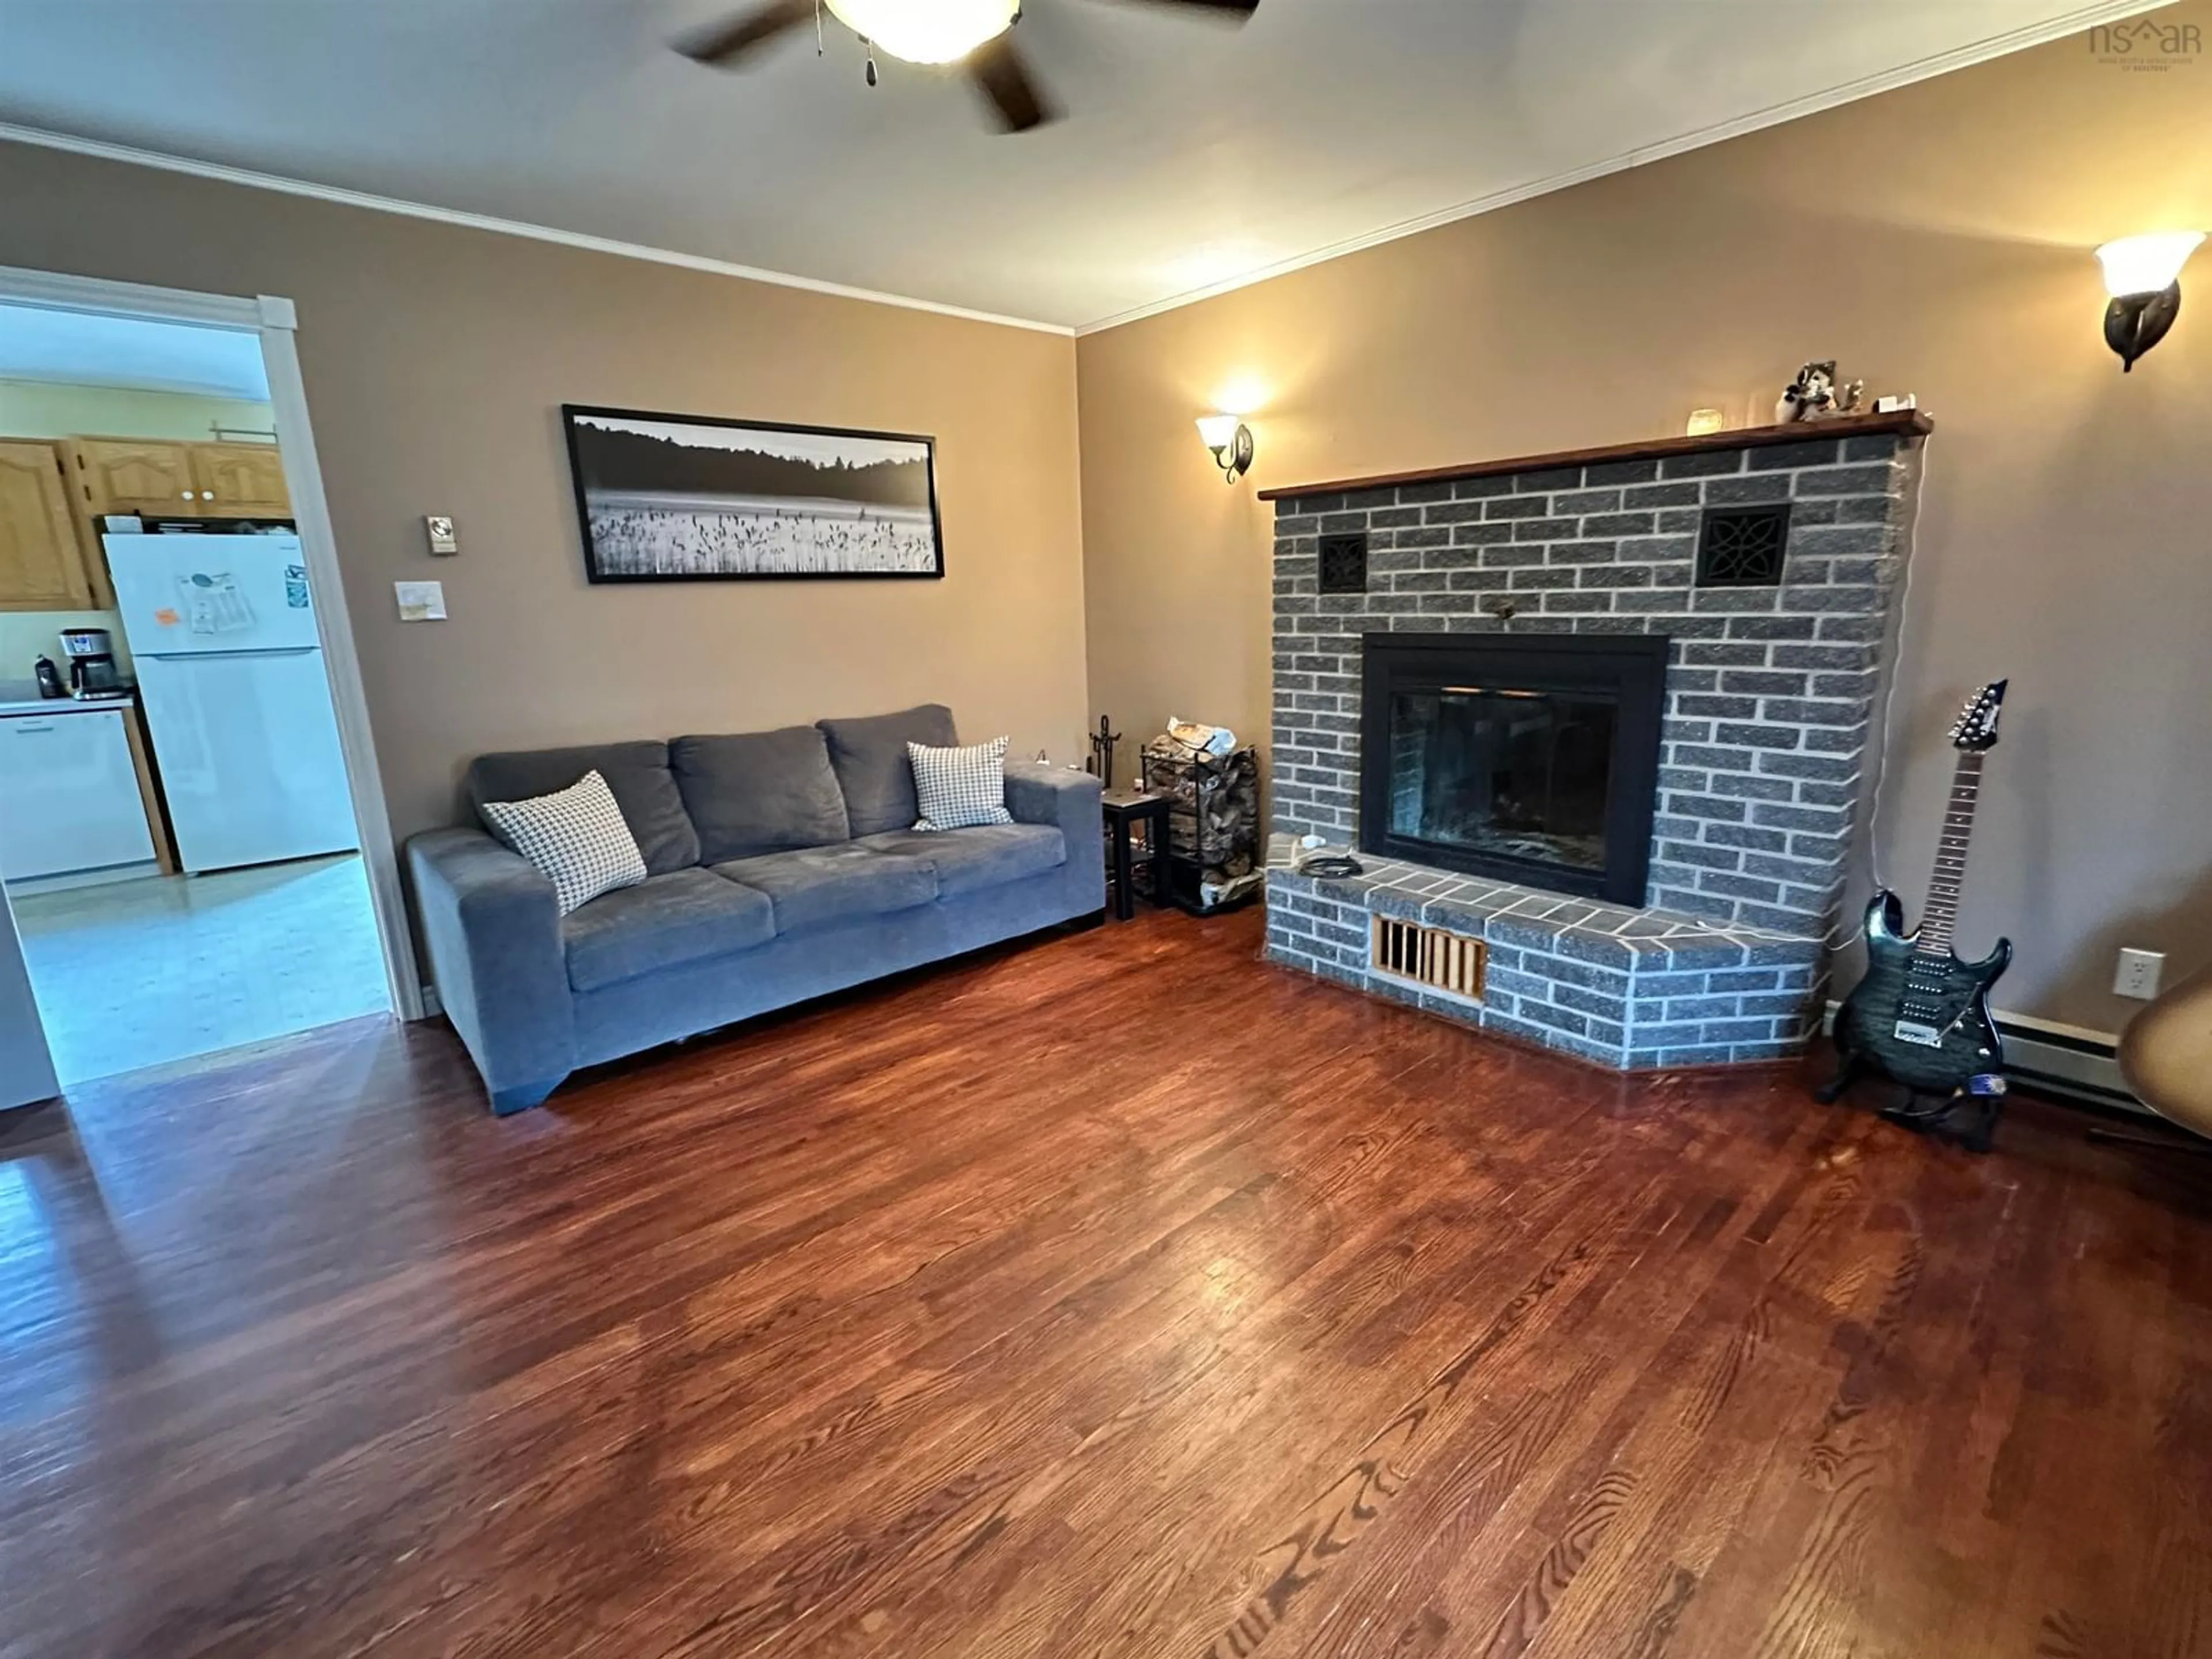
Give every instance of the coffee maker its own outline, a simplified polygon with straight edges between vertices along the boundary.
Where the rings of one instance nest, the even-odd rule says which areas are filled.
[[[68,663],[70,695],[85,699],[117,698],[129,695],[113,658],[111,635],[106,629],[76,628],[61,630],[59,641]]]

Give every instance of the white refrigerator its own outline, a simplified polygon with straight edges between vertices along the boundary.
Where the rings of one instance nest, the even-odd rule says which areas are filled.
[[[183,866],[194,873],[352,850],[359,844],[347,778],[301,544],[294,534],[113,533],[104,538],[121,618]]]

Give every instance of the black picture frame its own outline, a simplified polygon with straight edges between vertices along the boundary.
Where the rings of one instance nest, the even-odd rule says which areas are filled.
[[[677,581],[942,580],[945,564],[935,470],[935,440],[932,435],[640,410],[599,405],[562,404],[561,410],[586,576],[592,585]],[[611,521],[612,513],[687,518],[695,530],[706,520],[758,522],[760,511],[682,513],[673,506],[609,507],[608,498],[653,496],[641,473],[629,481],[606,474],[626,459],[652,471],[651,458],[634,450],[628,459],[617,455],[611,439],[593,435],[593,424],[616,421],[629,428],[708,429],[823,441],[834,457],[836,440],[851,440],[854,457],[880,456],[885,448],[911,447],[918,453],[890,461],[837,460],[837,466],[921,465],[928,536],[927,562],[915,562],[911,538],[919,529],[922,502],[890,499],[886,480],[856,481],[857,488],[877,489],[881,499],[851,498],[857,524],[877,523],[891,539],[880,553],[892,563],[863,564],[869,549],[853,549],[851,568],[746,568],[744,564],[787,559],[800,565],[815,554],[763,547],[732,547],[722,568],[646,568],[704,556],[672,548],[617,548]],[[765,477],[802,465],[821,470],[819,462],[770,458],[732,446],[732,453],[750,453],[754,501],[776,501],[776,493],[757,489]],[[795,523],[841,516],[801,511],[801,503],[820,503],[825,497],[787,495]],[[732,461],[732,501],[744,494],[735,486],[748,464]],[[661,441],[704,454],[712,446],[685,446],[673,437]],[[678,457],[685,472],[712,465]],[[600,497],[601,523],[594,525],[594,495]],[[648,526],[639,525],[637,540],[643,543]],[[713,490],[700,490],[696,499],[712,499]]]

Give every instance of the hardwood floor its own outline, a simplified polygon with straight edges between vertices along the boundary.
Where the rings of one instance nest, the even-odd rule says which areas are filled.
[[[450,1034],[367,1021],[204,1068],[96,1086],[0,1132],[0,1656],[2174,1656],[2212,1652],[2212,1188],[2202,1170],[2082,1146],[2076,1119],[2027,1105],[1980,1160],[1810,1098],[1790,1071],[1626,1080],[1509,1047],[1260,964],[1255,920],[1154,916],[919,977],[584,1080],[538,1113],[493,1121]]]

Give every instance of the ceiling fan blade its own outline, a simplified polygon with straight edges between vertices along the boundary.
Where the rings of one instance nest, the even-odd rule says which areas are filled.
[[[1248,20],[1257,9],[1261,0],[1141,0],[1142,3],[1192,9],[1221,16],[1226,21],[1240,23]]]
[[[767,3],[695,31],[672,43],[676,51],[700,63],[717,67],[730,67],[760,46],[812,20],[817,0],[767,0]]]
[[[1009,37],[1004,33],[973,52],[966,60],[968,72],[980,91],[994,106],[1006,131],[1018,132],[1030,130],[1057,118],[1058,111],[1047,102]]]

